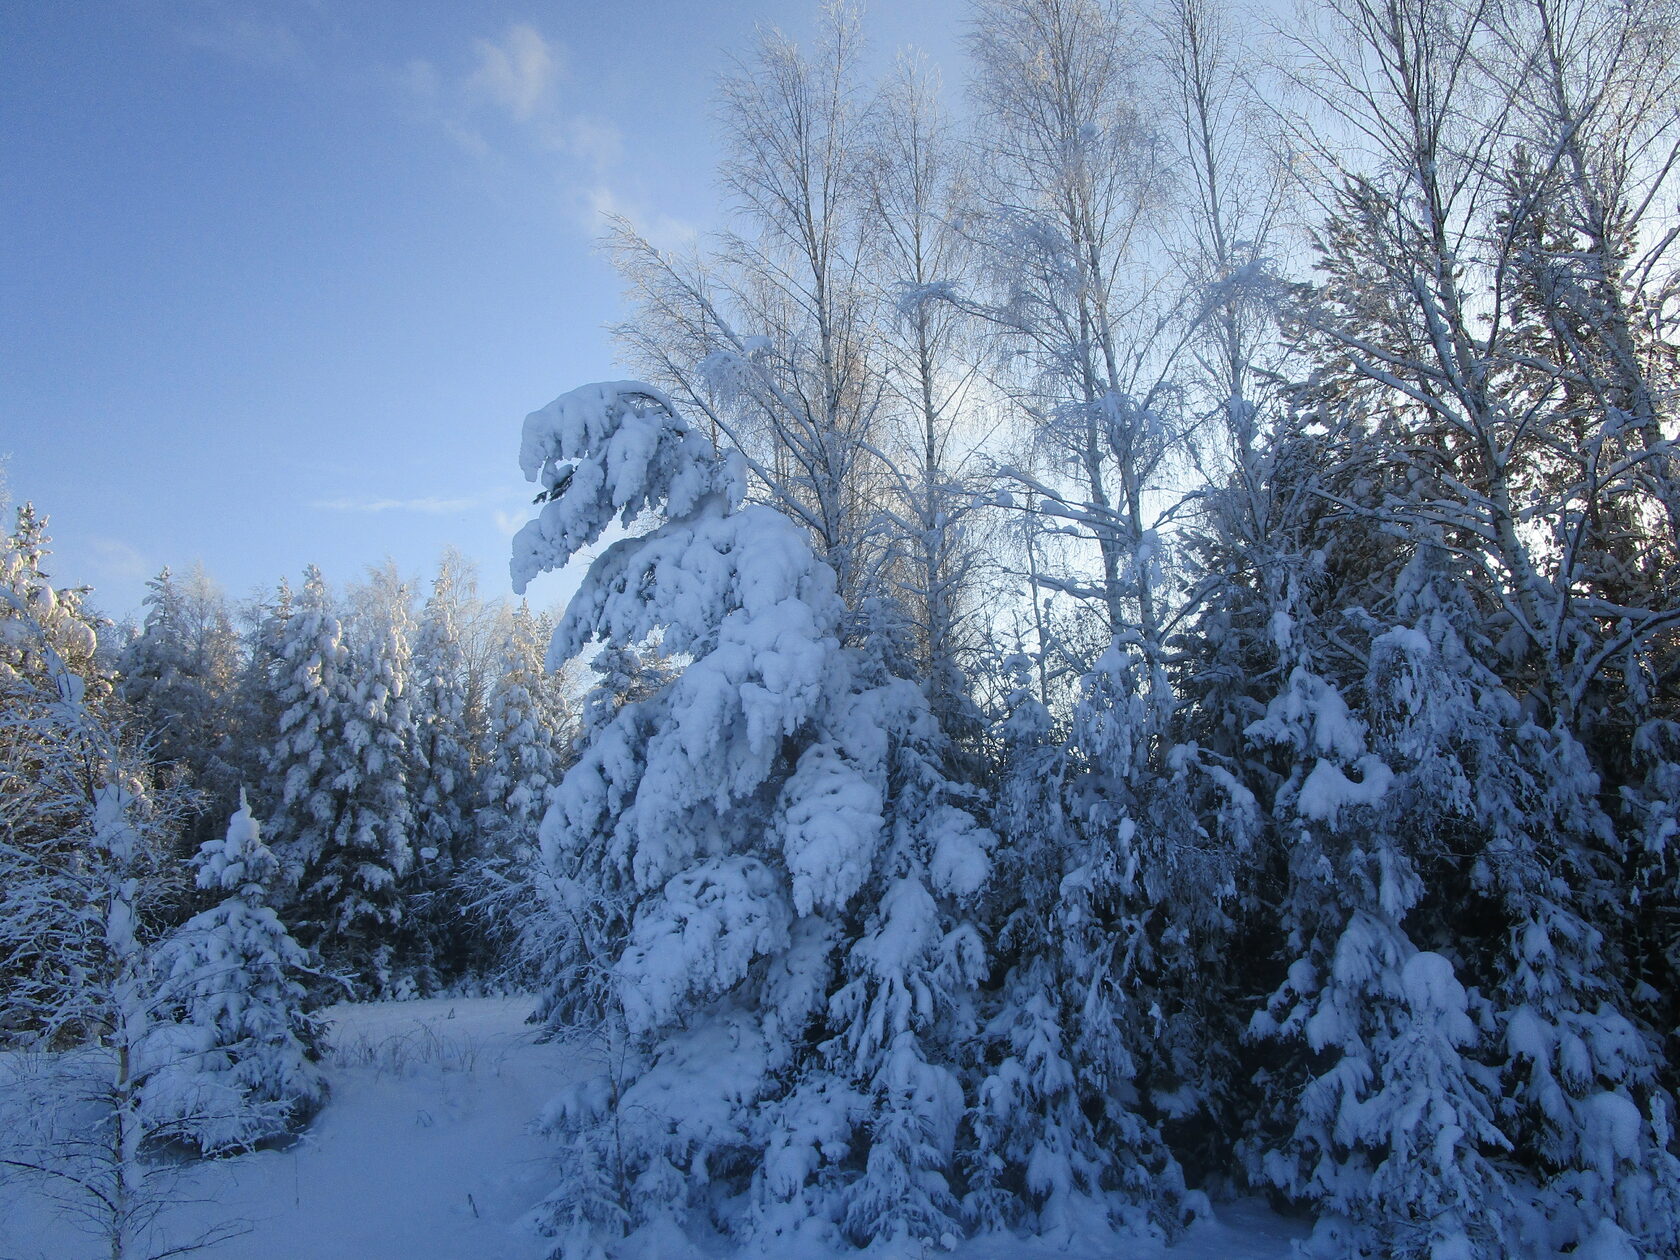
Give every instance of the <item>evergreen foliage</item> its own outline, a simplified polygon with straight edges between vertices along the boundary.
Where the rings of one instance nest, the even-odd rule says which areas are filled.
[[[446,560],[435,581],[417,626],[408,683],[413,734],[401,741],[413,820],[414,867],[402,890],[408,909],[406,963],[422,992],[432,992],[443,979],[458,976],[468,965],[468,951],[449,892],[472,850],[471,822],[477,794],[470,737],[466,724],[467,678],[465,651],[460,632],[461,603],[457,576]]]
[[[308,959],[268,903],[279,866],[261,838],[259,825],[243,799],[223,838],[205,842],[196,858],[198,887],[226,896],[172,931],[153,950],[150,967],[159,1000],[138,1055],[145,1080],[139,1106],[151,1133],[210,1155],[238,1152],[287,1134],[312,1115],[325,1099],[325,1083],[315,1063],[318,1022],[305,1013],[299,973],[308,969]]]
[[[986,879],[990,841],[939,769],[940,735],[920,690],[840,646],[841,613],[832,572],[793,525],[765,507],[741,506],[738,466],[719,458],[655,388],[629,383],[581,388],[527,419],[521,463],[549,492],[544,512],[516,539],[516,579],[561,563],[615,518],[657,512],[653,529],[614,544],[596,560],[557,633],[552,655],[566,659],[595,637],[622,649],[659,634],[662,649],[689,662],[650,694],[598,713],[542,824],[543,860],[570,981],[548,1019],[609,1040],[611,1070],[560,1099],[551,1119],[568,1148],[565,1179],[550,1200],[549,1225],[582,1246],[590,1228],[640,1227],[655,1209],[759,1238],[807,1228],[856,1239],[939,1238],[959,1225],[951,1169],[965,1098],[957,1057],[984,964],[984,945],[964,911]]]
[[[281,724],[269,758],[275,851],[292,894],[287,908],[300,942],[318,952],[324,964],[361,992],[386,992],[396,983],[389,932],[403,920],[397,884],[412,862],[411,823],[404,758],[408,712],[402,689],[406,654],[402,626],[388,621],[359,653],[351,652],[319,571],[311,565],[292,608],[277,632],[274,663]]]

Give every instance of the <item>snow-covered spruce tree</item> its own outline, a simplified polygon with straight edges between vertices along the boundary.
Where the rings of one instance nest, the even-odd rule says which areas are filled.
[[[541,997],[533,1019],[544,1024],[549,1035],[563,1035],[567,1029],[600,1016],[603,973],[595,953],[576,949],[554,950],[555,941],[602,941],[623,936],[628,913],[626,901],[593,895],[598,889],[566,879],[555,881],[552,868],[542,860],[530,862],[530,873],[513,893],[522,900],[535,900],[538,908],[521,923],[521,959],[535,980]],[[598,682],[583,696],[580,726],[573,753],[590,746],[612,726],[623,708],[658,695],[674,678],[656,650],[602,646],[588,662]],[[548,814],[546,803],[535,809],[539,824]],[[569,766],[576,756],[569,754],[562,763]]]
[[[189,839],[211,839],[211,826],[232,806],[238,774],[228,760],[235,755],[232,747],[233,693],[239,667],[237,638],[221,595],[200,568],[181,581],[166,568],[149,585],[142,633],[126,646],[118,667],[118,690],[149,742],[149,753],[155,765],[186,777],[201,799],[188,826]]]
[[[1294,863],[1301,828],[1292,808],[1277,806],[1316,762],[1302,763],[1296,741],[1256,738],[1284,695],[1307,683],[1357,698],[1366,663],[1349,648],[1343,608],[1380,604],[1392,591],[1398,543],[1375,530],[1357,529],[1338,519],[1337,499],[1355,493],[1330,467],[1320,415],[1298,398],[1258,434],[1231,434],[1234,463],[1223,483],[1202,492],[1188,540],[1199,576],[1185,599],[1190,627],[1172,640],[1176,697],[1167,764],[1189,822],[1183,841],[1220,855],[1228,892],[1219,904],[1228,920],[1216,956],[1201,955],[1195,975],[1205,1017],[1201,1057],[1221,1061],[1211,1072],[1218,1092],[1205,1127],[1171,1132],[1182,1158],[1219,1179],[1244,1175],[1239,1151],[1258,1130],[1274,1142],[1294,1127],[1293,1094],[1280,1094],[1272,1083],[1280,1050],[1275,1042],[1248,1037],[1255,995],[1277,992],[1298,957]],[[1321,888],[1303,883],[1299,893],[1309,904]],[[1265,1183],[1264,1174],[1249,1161],[1247,1177]]]
[[[1496,1120],[1514,1148],[1513,1181],[1524,1200],[1522,1250],[1602,1247],[1648,1255],[1670,1255],[1680,1243],[1680,1166],[1671,1149],[1673,1098],[1660,1086],[1661,1058],[1654,1037],[1634,1020],[1628,963],[1616,937],[1597,926],[1617,921],[1620,844],[1600,804],[1600,783],[1579,743],[1558,725],[1542,728],[1479,661],[1477,624],[1466,584],[1440,547],[1422,547],[1400,578],[1396,611],[1412,625],[1377,639],[1368,691],[1374,726],[1410,794],[1393,802],[1398,821],[1412,832],[1419,852],[1429,839],[1443,851],[1473,854],[1464,878],[1432,880],[1451,888],[1451,903],[1436,907],[1434,931],[1484,993],[1481,1017],[1495,1034],[1480,1056],[1500,1069]],[[1463,931],[1463,906],[1474,906],[1487,929],[1474,935]],[[1409,697],[1407,720],[1394,722],[1395,697]]]
[[[1668,1112],[1648,1043],[1626,1016],[1617,958],[1586,916],[1605,895],[1607,825],[1577,744],[1534,723],[1478,656],[1491,652],[1460,562],[1426,540],[1388,555],[1359,540],[1359,519],[1345,517],[1320,539],[1318,568],[1301,571],[1316,599],[1338,586],[1342,598],[1383,612],[1387,626],[1362,608],[1337,617],[1330,637],[1311,601],[1292,601],[1270,630],[1288,679],[1262,719],[1247,727],[1256,755],[1245,772],[1267,805],[1289,873],[1281,899],[1289,972],[1253,1026],[1260,1047],[1276,1051],[1263,1074],[1252,1173],[1312,1202],[1322,1217],[1316,1246],[1327,1254],[1425,1255],[1437,1248],[1488,1257],[1622,1238],[1648,1254],[1666,1254],[1676,1178],[1664,1144]],[[1401,566],[1384,591],[1368,576]],[[1451,1136],[1425,1149],[1429,1132]]]
[[[545,666],[546,641],[553,623],[540,624],[523,602],[512,614],[502,668],[491,687],[487,708],[488,731],[483,746],[483,804],[479,824],[481,843],[520,860],[536,855],[537,829],[546,810],[549,790],[558,782],[568,754],[569,721]]]
[[[285,908],[297,940],[318,952],[324,965],[363,992],[383,990],[391,983],[388,936],[400,918],[396,883],[409,864],[408,810],[400,731],[406,722],[406,706],[401,710],[396,631],[372,635],[354,662],[319,569],[311,566],[284,622],[275,629],[274,681],[281,709],[279,734],[269,754],[270,795],[275,805],[269,831],[291,895]]]
[[[1252,1024],[1253,1035],[1286,1048],[1261,1086],[1293,1101],[1289,1108],[1274,1108],[1282,1131],[1258,1161],[1260,1175],[1320,1213],[1311,1249],[1327,1256],[1500,1256],[1514,1244],[1509,1194],[1490,1158],[1511,1145],[1496,1126],[1488,1078],[1462,1052],[1481,1041],[1449,958],[1418,948],[1405,921],[1425,894],[1425,879],[1442,879],[1440,854],[1419,849],[1448,830],[1465,783],[1441,780],[1454,711],[1463,688],[1432,691],[1444,672],[1428,668],[1433,650],[1418,631],[1400,628],[1379,638],[1372,650],[1372,710],[1391,719],[1379,757],[1336,687],[1300,664],[1249,735],[1286,752],[1292,769],[1273,800],[1273,819],[1289,852],[1290,877],[1283,905],[1291,961],[1286,980]]]
[[[283,576],[271,598],[254,598],[241,608],[243,662],[234,686],[229,723],[233,738],[228,760],[247,787],[259,814],[272,818],[281,801],[283,782],[273,774],[273,748],[285,708],[281,701],[282,648],[294,598],[289,582]],[[276,836],[272,822],[268,823],[271,842]]]
[[[1132,1227],[1178,1228],[1184,1187],[1182,1172],[1161,1131],[1162,1122],[1203,1113],[1226,1055],[1205,1040],[1205,1019],[1186,973],[1213,972],[1214,949],[1225,927],[1216,907],[1227,873],[1212,846],[1183,843],[1187,823],[1168,801],[1184,784],[1147,771],[1153,754],[1150,705],[1135,683],[1142,658],[1117,641],[1080,681],[1076,705],[1060,731],[1019,679],[1002,732],[1004,759],[996,805],[1008,878],[999,879],[998,961],[1008,965],[987,1029],[993,1060],[977,1121],[984,1156],[1018,1186],[1014,1210],[1033,1210],[1036,1227],[1060,1232],[1087,1227],[1105,1214]],[[1101,1212],[1075,1210],[1081,1199]]]
[[[1680,1028],[1680,986],[1665,982],[1666,976],[1680,976],[1680,862],[1675,847],[1680,838],[1680,707],[1664,697],[1657,681],[1658,664],[1653,653],[1627,653],[1621,674],[1630,689],[1624,705],[1633,722],[1628,780],[1620,786],[1619,813],[1639,875],[1633,892],[1639,915],[1629,926],[1636,998],[1645,1009],[1647,1021],[1657,1028]],[[1680,1087],[1680,1063],[1671,1051],[1664,1065],[1664,1084],[1672,1096]]]
[[[353,879],[358,889],[337,911],[345,938],[346,956],[364,986],[382,995],[405,994],[430,983],[432,973],[425,943],[408,932],[405,879],[415,868],[419,856],[413,843],[414,811],[409,789],[409,752],[417,740],[407,691],[411,665],[409,589],[390,566],[372,572],[363,593],[364,605],[353,624],[349,661],[353,684],[352,710],[343,731],[352,769],[340,785],[344,793],[343,835],[346,848],[356,854]],[[405,955],[405,945],[417,951]]]
[[[1540,729],[1476,656],[1486,654],[1462,568],[1439,546],[1421,546],[1397,585],[1397,613],[1411,625],[1378,638],[1367,689],[1374,728],[1410,795],[1393,803],[1419,852],[1431,841],[1443,850],[1475,853],[1467,879],[1451,881],[1454,904],[1434,909],[1436,939],[1451,943],[1483,990],[1497,1041],[1481,1055],[1499,1065],[1503,1076],[1498,1120],[1540,1191],[1523,1249],[1604,1246],[1617,1239],[1651,1255],[1669,1254],[1680,1241],[1680,1166],[1670,1148],[1672,1098],[1660,1086],[1661,1057],[1653,1038],[1633,1020],[1628,965],[1616,942],[1591,925],[1616,921],[1617,842],[1599,803],[1600,786],[1580,747],[1563,729]],[[1461,924],[1462,906],[1485,900],[1496,906],[1490,931],[1472,949]]]
[[[246,1150],[292,1131],[316,1111],[325,1097],[325,1082],[314,1062],[317,1025],[303,1008],[304,990],[296,977],[309,963],[268,902],[279,866],[261,838],[260,828],[243,796],[224,837],[205,842],[196,857],[198,887],[226,894],[223,900],[174,929],[153,951],[149,966],[156,993],[152,1020],[138,1054],[141,1072],[140,1111],[150,1135],[212,1155]]]
[[[325,583],[317,567],[307,567],[302,591],[277,607],[268,627],[270,684],[277,700],[279,730],[268,750],[268,795],[271,801],[270,838],[288,887],[296,890],[292,908],[293,927],[301,939],[312,944],[323,936],[337,882],[322,886],[314,873],[334,845],[340,809],[335,790],[343,772],[342,729],[351,698],[341,621],[333,614]]]
[[[557,934],[540,917],[546,903],[539,893],[538,829],[548,806],[549,795],[569,760],[571,722],[563,710],[556,681],[544,671],[545,642],[550,633],[522,602],[509,619],[502,663],[489,692],[482,752],[482,804],[476,815],[474,842],[456,901],[470,907],[478,966],[488,970],[496,959],[527,979],[544,976],[552,960],[549,947]]]
[[[1008,1226],[1036,1204],[1039,1231],[1064,1234],[1073,1228],[1075,1199],[1100,1195],[1110,1154],[1099,1147],[1084,1108],[1071,1043],[1078,1030],[1066,1027],[1053,966],[1035,935],[1044,925],[1032,909],[1056,904],[1062,871],[1045,856],[1072,827],[1063,810],[1063,789],[1068,772],[1065,742],[1033,689],[1033,662],[1020,653],[1001,662],[1012,682],[998,732],[1000,759],[991,819],[1000,840],[995,889],[1014,889],[1014,899],[1002,908],[995,946],[998,961],[1017,959],[1008,969],[983,1036],[995,1047],[995,1062],[980,1086],[971,1122],[976,1138],[965,1210],[983,1229]]]
[[[654,516],[652,529],[614,544],[594,562],[553,641],[551,661],[567,660],[593,639],[621,647],[651,640],[683,668],[651,695],[624,704],[591,731],[542,825],[543,861],[560,920],[577,926],[553,948],[587,977],[558,1016],[581,1022],[606,1049],[605,1072],[562,1096],[549,1118],[566,1147],[565,1178],[541,1213],[543,1225],[576,1245],[665,1216],[763,1239],[797,1230],[824,1237],[938,1239],[959,1229],[953,1163],[965,1096],[959,1062],[985,957],[963,908],[986,879],[990,841],[937,770],[940,738],[919,688],[885,675],[838,641],[842,616],[833,574],[796,526],[770,508],[740,505],[742,479],[653,387],[624,382],[580,388],[526,419],[520,462],[548,501],[515,541],[515,583],[557,566],[599,537],[611,520]]]
[[[1471,871],[1475,889],[1496,907],[1498,934],[1487,941],[1487,987],[1496,1022],[1502,1090],[1501,1122],[1539,1191],[1533,1213],[1544,1243],[1560,1250],[1595,1245],[1644,1256],[1672,1255],[1680,1246],[1680,1162],[1673,1153],[1674,1100],[1660,1082],[1661,1055],[1655,1036],[1632,1017],[1628,965],[1616,938],[1599,925],[1614,923],[1627,908],[1618,887],[1620,844],[1598,801],[1600,782],[1580,744],[1565,730],[1524,721],[1514,702],[1506,709],[1507,771],[1498,777],[1484,773],[1476,781],[1480,817],[1488,827],[1487,843]]]
[[[414,816],[412,846],[417,860],[402,888],[406,919],[403,954],[421,989],[426,992],[464,972],[472,949],[450,890],[469,854],[476,785],[466,722],[466,658],[458,623],[461,602],[454,569],[446,556],[420,618],[415,637],[408,690],[414,731],[407,748],[408,790]]]
[[[1274,990],[1249,1029],[1260,1068],[1246,1118],[1248,1175],[1307,1201],[1321,1217],[1313,1248],[1326,1255],[1502,1254],[1518,1240],[1502,1156],[1511,1145],[1496,1123],[1496,1093],[1480,1063],[1487,1051],[1485,1004],[1463,986],[1485,976],[1464,919],[1468,885],[1463,857],[1479,843],[1468,777],[1500,740],[1473,749],[1459,737],[1486,702],[1467,681],[1468,655],[1445,623],[1409,595],[1431,570],[1401,538],[1338,506],[1381,498],[1384,484],[1356,461],[1382,434],[1324,421],[1350,398],[1331,393],[1311,413],[1290,413],[1224,490],[1208,497],[1201,547],[1209,571],[1197,599],[1205,609],[1184,665],[1187,730],[1205,767],[1223,767],[1264,810],[1246,842],[1241,938],[1255,947],[1236,975],[1247,987]],[[1229,823],[1201,812],[1210,834],[1236,836]],[[1276,950],[1282,975],[1263,961]]]

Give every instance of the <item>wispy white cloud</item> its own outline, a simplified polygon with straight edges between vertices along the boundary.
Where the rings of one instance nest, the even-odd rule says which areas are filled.
[[[545,39],[532,25],[521,23],[511,26],[500,41],[481,38],[474,41],[474,64],[464,83],[465,92],[470,99],[488,101],[504,109],[515,121],[528,122],[554,107],[555,87],[564,73],[564,48]]]
[[[699,235],[699,228],[693,223],[679,217],[652,210],[636,201],[625,197],[606,184],[602,183],[589,188],[584,195],[581,226],[592,232],[604,231],[616,219],[626,219],[648,241],[663,250],[680,249],[693,243]]]
[[[463,69],[452,71],[426,59],[413,59],[391,77],[410,106],[462,148],[480,159],[497,155],[502,141],[577,160],[597,172],[620,159],[623,144],[619,130],[608,120],[569,108],[562,99],[562,86],[567,80],[567,50],[561,42],[549,39],[530,23],[514,23],[499,38],[475,38]]]
[[[88,546],[92,554],[92,564],[98,575],[114,579],[142,579],[152,576],[156,569],[141,551],[125,540],[107,536],[94,535],[89,537]]]
[[[570,53],[562,41],[548,37],[536,24],[521,20],[495,34],[479,36],[450,54],[370,70],[373,77],[412,120],[431,128],[473,159],[524,171],[551,188],[556,210],[589,237],[600,233],[613,215],[627,218],[649,239],[666,249],[687,245],[697,237],[697,226],[674,215],[652,211],[625,187],[639,183],[625,167],[624,136],[611,120],[580,107],[568,92]],[[233,0],[229,9],[207,12],[202,21],[181,31],[181,38],[193,47],[247,64],[326,72],[312,61],[311,50],[321,51],[325,37],[300,10],[290,12],[291,25],[247,0]]]
[[[567,120],[565,150],[590,162],[599,169],[620,161],[623,153],[623,140],[621,132],[609,122],[585,116],[576,116]]]
[[[411,512],[435,515],[446,515],[468,510],[476,506],[479,501],[472,498],[421,497],[404,499],[392,498],[364,498],[342,497],[311,501],[308,506],[317,510],[368,513],[379,513],[392,511]]]
[[[223,13],[208,21],[181,29],[180,36],[189,46],[237,61],[275,69],[300,70],[307,67],[309,59],[302,41],[290,27],[266,15]]]

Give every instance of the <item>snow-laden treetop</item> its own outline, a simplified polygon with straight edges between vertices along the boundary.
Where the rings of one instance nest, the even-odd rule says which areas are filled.
[[[616,522],[626,526],[645,513],[662,521],[652,529],[616,541],[593,561],[549,647],[548,666],[555,669],[593,639],[623,646],[658,635],[663,651],[703,656],[725,644],[774,690],[814,694],[822,658],[833,646],[841,613],[831,569],[817,560],[798,527],[764,506],[742,506],[746,480],[739,456],[721,454],[683,419],[663,393],[639,382],[588,385],[564,395],[525,421],[520,458],[527,477],[545,486],[542,511],[514,537],[511,570],[520,589],[538,572],[559,568]]]
[[[744,476],[737,460],[720,460],[710,443],[684,420],[664,392],[639,381],[595,383],[574,389],[526,417],[521,435],[520,464],[526,479],[542,485],[542,512],[516,534],[510,566],[515,592],[523,595],[530,580],[540,572],[559,568],[598,537],[615,517],[626,526],[647,508],[660,508],[667,517],[680,518],[694,511],[708,494],[719,494],[731,506],[745,494]]]
[[[225,835],[212,837],[203,843],[195,860],[198,870],[196,880],[198,888],[238,893],[254,904],[263,904],[267,886],[278,871],[278,863],[262,839],[260,825],[252,812],[243,786],[239,794],[239,808],[231,819]]]

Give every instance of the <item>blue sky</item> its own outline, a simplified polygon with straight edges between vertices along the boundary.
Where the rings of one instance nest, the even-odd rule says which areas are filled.
[[[525,516],[531,494],[514,463],[521,417],[572,385],[621,374],[606,326],[623,315],[616,278],[592,249],[602,207],[618,208],[667,241],[716,224],[712,83],[760,21],[807,34],[813,3],[458,4],[420,0],[116,1],[0,5],[0,447],[13,500],[32,499],[51,517],[57,580],[94,585],[96,605],[117,616],[137,609],[146,576],[199,560],[238,598],[314,561],[339,582],[390,556],[410,576],[429,575],[442,548],[454,543],[480,564],[486,594],[505,592],[507,535]],[[956,85],[959,0],[917,0],[868,15],[878,56],[910,42],[927,48]]]

